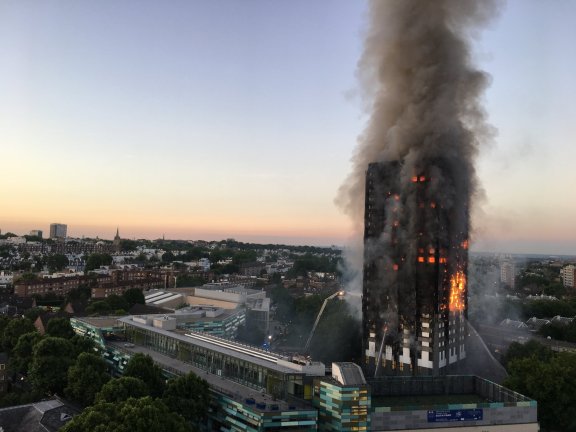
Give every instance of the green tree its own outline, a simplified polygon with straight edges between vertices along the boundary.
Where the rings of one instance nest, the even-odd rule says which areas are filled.
[[[306,276],[308,271],[327,272],[331,272],[333,273],[337,272],[337,266],[339,259],[322,256],[318,256],[308,253],[304,255],[297,257],[294,262],[293,268],[289,270],[287,277],[292,278],[298,276]]]
[[[122,296],[126,301],[129,304],[128,309],[135,304],[145,304],[145,298],[143,293],[141,289],[137,288],[133,288],[126,290],[122,295]]]
[[[195,424],[200,424],[205,418],[209,405],[210,400],[208,383],[194,374],[191,373],[174,379],[169,380],[163,396],[163,400],[170,410],[181,415],[187,420]]]
[[[514,360],[534,357],[538,360],[547,362],[553,357],[553,351],[549,348],[535,340],[532,339],[523,344],[518,342],[514,342],[510,344],[504,356],[503,360],[504,366]]]
[[[43,337],[36,331],[33,332],[27,333],[20,336],[17,343],[13,349],[9,362],[10,362],[10,368],[12,372],[27,375],[33,356],[34,347]]]
[[[92,270],[98,269],[102,266],[111,265],[113,260],[111,255],[107,254],[92,253],[88,258],[86,262],[85,271],[86,273]]]
[[[3,342],[4,332],[4,331],[7,326],[11,321],[12,319],[7,316],[0,314],[0,336],[2,339]]]
[[[121,239],[120,244],[120,249],[123,251],[135,251],[138,245],[137,241],[126,239]]]
[[[549,361],[542,361],[535,356],[515,359],[508,364],[509,377],[503,382],[506,387],[537,400],[538,406],[539,420],[543,431],[556,432],[572,432],[576,430],[576,354],[563,352],[552,356]]]
[[[52,255],[47,258],[47,262],[48,270],[51,272],[60,271],[64,269],[69,263],[69,262],[68,258],[64,255],[60,254],[55,254],[53,255]]]
[[[155,364],[150,356],[140,353],[136,353],[128,362],[124,371],[124,376],[131,376],[142,380],[147,386],[149,390],[149,394],[154,397],[160,397],[163,393],[165,385],[165,380],[159,367]]]
[[[91,286],[95,285],[95,281],[92,280],[87,283],[80,284],[77,288],[72,290],[66,295],[65,302],[73,302],[78,301],[86,304],[91,297]]]
[[[24,317],[28,319],[32,322],[35,322],[39,315],[40,316],[43,312],[44,314],[44,309],[43,309],[39,307],[34,307],[30,309],[29,309],[24,313]]]
[[[234,265],[239,265],[243,263],[248,263],[256,261],[257,256],[257,252],[254,250],[242,250],[244,251],[239,251],[234,254],[233,259],[232,257]]]
[[[558,315],[566,317],[574,316],[576,312],[570,303],[556,300],[533,300],[526,302],[523,306],[523,314],[526,319],[534,316],[538,318],[551,318]]]
[[[94,302],[87,306],[85,310],[87,314],[92,315],[105,315],[110,314],[111,310],[110,306],[106,300],[100,300]]]
[[[4,350],[10,353],[17,343],[20,336],[24,334],[36,331],[36,329],[31,321],[26,318],[14,318],[8,323],[4,329],[2,343]]]
[[[65,339],[71,339],[75,335],[74,331],[71,326],[68,318],[60,317],[55,317],[50,319],[47,325],[46,332],[48,336],[64,338]]]
[[[110,311],[111,310],[122,310],[126,311],[130,308],[130,304],[129,303],[123,296],[119,296],[115,294],[112,294],[106,298],[106,302],[108,303]]]
[[[69,366],[73,364],[76,354],[73,344],[68,340],[62,338],[52,337],[46,337],[35,345],[33,352],[33,357],[29,371],[29,379],[34,389],[44,394],[48,393],[52,394],[57,393],[62,394],[63,391],[67,384],[67,373]]]
[[[216,264],[211,267],[212,271],[217,274],[235,274],[239,273],[239,266],[235,264],[231,263],[222,265]]]
[[[78,402],[84,406],[91,405],[94,401],[96,395],[101,389],[103,385],[110,380],[110,376],[107,371],[107,366],[104,360],[99,356],[89,353],[81,353],[77,358],[75,362],[68,370],[68,384],[64,391],[67,397]]]
[[[36,280],[38,279],[38,275],[35,273],[24,273],[20,276],[19,280],[27,281]]]
[[[149,390],[147,385],[141,380],[135,377],[123,376],[122,377],[108,381],[101,389],[99,393],[96,396],[96,403],[106,403],[104,402],[116,403],[124,401],[130,398],[139,398],[149,396]]]
[[[167,431],[176,432],[191,432],[192,428],[188,425],[182,416],[171,412],[161,400],[146,397],[138,399],[132,398],[120,403],[100,403],[87,408],[79,415],[75,417],[60,430],[63,432],[163,432]]]
[[[173,262],[176,258],[174,254],[172,252],[168,251],[169,252],[164,253],[161,258],[162,262],[166,262],[169,263]]]
[[[71,339],[69,339],[72,344],[74,353],[73,356],[75,358],[80,354],[84,352],[95,353],[95,344],[93,340],[83,336],[75,334]]]

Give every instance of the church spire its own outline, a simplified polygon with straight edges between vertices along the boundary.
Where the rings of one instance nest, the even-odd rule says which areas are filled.
[[[117,226],[117,231],[113,241],[114,249],[117,252],[119,252],[121,248],[121,239],[119,235],[119,229]]]

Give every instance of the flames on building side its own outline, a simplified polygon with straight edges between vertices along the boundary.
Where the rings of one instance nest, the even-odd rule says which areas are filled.
[[[468,220],[468,204],[466,200],[448,205],[451,201],[437,192],[443,187],[454,188],[449,177],[442,176],[440,170],[436,170],[438,177],[424,171],[410,175],[408,180],[403,182],[406,168],[400,161],[369,164],[366,179],[366,205],[365,210],[363,304],[364,355],[366,368],[372,373],[385,372],[389,374],[445,374],[449,367],[466,357],[465,343],[467,308]]]

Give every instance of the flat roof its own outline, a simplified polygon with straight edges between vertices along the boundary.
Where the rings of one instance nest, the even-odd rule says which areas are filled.
[[[152,304],[154,305],[158,305],[164,303],[175,300],[182,297],[182,295],[180,294],[170,294],[172,295],[165,296],[155,299],[152,300]]]
[[[494,402],[477,394],[445,394],[443,395],[421,395],[399,396],[376,396],[372,395],[372,407],[412,407],[416,406],[423,407],[430,407],[437,405],[464,404],[477,404]]]
[[[196,332],[187,332],[188,335],[184,335],[162,329],[133,321],[131,316],[118,318],[119,321],[128,325],[155,332],[180,341],[214,351],[252,363],[276,371],[286,374],[290,374],[305,375],[305,372],[276,364],[276,361],[281,359],[288,360],[287,358],[278,354],[258,349],[252,346],[240,344],[236,342]]]
[[[187,308],[176,310],[174,314],[169,314],[169,316],[173,316],[177,318],[186,318],[186,321],[181,324],[186,324],[198,322],[204,322],[221,321],[244,312],[244,309],[227,309],[210,306],[190,306]],[[199,317],[195,312],[207,311],[214,310],[219,310],[223,311],[216,316],[212,317],[204,315]]]
[[[71,319],[78,321],[87,323],[95,327],[104,328],[119,327],[118,321],[121,316],[107,316],[103,317],[72,317]]]
[[[333,375],[334,373],[334,365],[339,369],[341,376],[344,385],[365,385],[366,381],[362,372],[359,366],[354,363],[348,362],[335,362],[333,365]]]

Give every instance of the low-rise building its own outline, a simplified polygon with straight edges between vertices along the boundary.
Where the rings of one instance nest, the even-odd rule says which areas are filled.
[[[27,280],[19,280],[14,285],[14,293],[20,297],[29,297],[33,295],[44,295],[51,293],[59,296],[63,296],[83,285],[91,286],[92,290],[91,294],[93,298],[105,298],[113,294],[120,295],[129,289],[135,289],[147,290],[157,288],[161,288],[164,284],[162,279],[149,271],[139,270],[130,270],[124,271],[107,269],[95,275],[87,276],[76,273],[50,275],[41,279]]]

